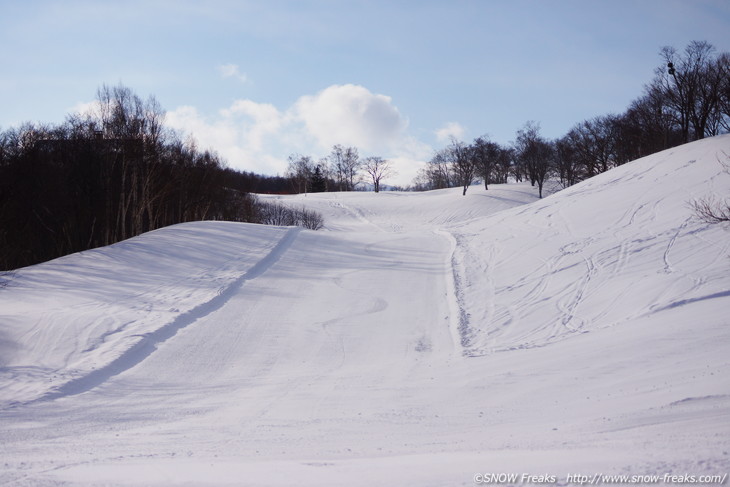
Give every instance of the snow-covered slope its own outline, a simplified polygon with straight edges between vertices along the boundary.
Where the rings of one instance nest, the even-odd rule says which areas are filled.
[[[698,221],[689,205],[695,199],[710,196],[723,198],[730,193],[730,177],[719,161],[730,164],[729,138],[720,138],[687,145],[647,157],[595,177],[534,204],[504,212],[489,218],[457,224],[450,228],[460,242],[457,254],[458,272],[464,276],[464,304],[469,314],[465,324],[468,353],[479,355],[493,351],[541,346],[579,334],[624,325],[627,333],[651,322],[677,322],[698,329],[711,323],[727,324],[720,315],[730,301],[730,237],[727,226],[711,226]]]
[[[113,245],[16,271],[0,295],[0,485],[257,485],[453,486],[478,484],[485,474],[546,474],[565,486],[569,475],[724,475],[730,469],[730,228],[695,221],[687,203],[697,197],[730,193],[730,177],[718,162],[730,153],[729,136],[696,142],[636,161],[539,201],[528,185],[472,187],[464,198],[458,189],[417,194],[389,193],[314,194],[276,198],[288,205],[304,205],[325,213],[326,228],[321,232],[209,221],[173,226]]]
[[[250,226],[244,232],[239,225],[226,222],[205,222],[192,225],[178,225],[162,229],[110,246],[60,258],[44,264],[28,267],[11,274],[9,283],[0,292],[0,379],[3,393],[0,397],[0,407],[19,402],[28,402],[63,391],[88,389],[94,385],[100,369],[110,372],[115,360],[135,346],[161,341],[164,337],[150,334],[167,334],[186,325],[202,312],[198,307],[240,284],[250,271],[272,253],[278,241],[288,231],[282,228]]]

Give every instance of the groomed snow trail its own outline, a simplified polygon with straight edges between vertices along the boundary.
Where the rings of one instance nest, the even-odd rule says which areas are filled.
[[[162,229],[119,244],[19,270],[0,295],[0,486],[183,485],[308,486],[474,486],[477,473],[552,475],[564,486],[568,474],[708,475],[730,473],[730,321],[730,240],[725,225],[710,226],[692,219],[686,201],[708,194],[728,194],[730,177],[717,162],[718,154],[730,153],[730,137],[721,137],[680,147],[622,167],[540,201],[526,184],[473,188],[462,198],[459,188],[422,194],[379,193],[326,194],[276,198],[285,204],[304,205],[324,213],[327,227],[321,232],[218,222],[193,223]]]
[[[460,347],[453,343],[447,288],[449,242],[430,233],[342,232],[311,232],[290,229],[269,249],[260,253],[261,259],[206,300],[155,329],[130,337],[137,340],[108,364],[75,378],[35,400],[11,404],[0,413],[3,459],[18,459],[1,478],[11,483],[31,485],[51,479],[69,479],[78,483],[77,470],[108,462],[126,468],[142,458],[167,461],[180,458],[218,458],[222,460],[270,461],[281,458],[334,458],[365,454],[379,456],[393,448],[385,439],[363,443],[352,437],[350,448],[340,443],[343,433],[358,431],[376,437],[405,425],[412,429],[430,407],[421,394],[423,384],[434,387],[438,371],[460,361]],[[241,235],[258,227],[240,224]],[[87,445],[93,445],[92,458],[86,459]],[[312,449],[327,446],[317,454]]]

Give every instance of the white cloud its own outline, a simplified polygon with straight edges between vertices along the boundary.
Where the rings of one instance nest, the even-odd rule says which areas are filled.
[[[337,144],[356,146],[365,151],[382,151],[390,149],[400,141],[409,123],[393,104],[390,97],[373,93],[361,86],[348,84],[346,85],[333,85],[315,95],[301,97],[293,107],[293,115],[302,121],[310,135],[314,137],[321,147],[327,148]]]
[[[91,114],[95,113],[98,104],[95,100],[90,102],[78,102],[77,104],[70,108],[70,112],[82,115]]]
[[[238,66],[235,64],[230,63],[228,64],[220,65],[217,69],[220,75],[225,78],[234,78],[244,83],[248,81],[248,77],[245,73],[241,73]]]
[[[273,105],[246,100],[237,100],[230,106],[220,110],[214,116],[206,116],[198,112],[196,108],[189,106],[183,106],[167,113],[166,122],[172,128],[193,136],[201,149],[214,149],[224,158],[230,167],[268,175],[283,174],[286,170],[288,154],[301,151],[299,146],[293,142],[292,131],[296,132],[296,128],[287,114],[280,111]]]
[[[282,128],[287,121],[287,117],[271,104],[267,104],[257,103],[250,100],[236,100],[231,107],[220,111],[221,115],[226,119],[229,125],[237,126],[240,131],[245,143],[251,150],[258,151],[262,151],[264,147],[264,141],[267,136],[277,134]]]
[[[461,140],[466,132],[465,128],[460,124],[456,122],[449,122],[439,129],[435,131],[436,137],[439,142],[445,142],[449,141],[451,137]]]
[[[333,85],[314,95],[301,96],[292,106],[282,110],[270,104],[241,99],[211,116],[202,115],[194,107],[184,106],[167,113],[167,124],[173,128],[194,136],[200,148],[213,148],[234,168],[266,174],[283,174],[287,165],[287,157],[294,152],[318,158],[327,155],[335,144],[357,147],[362,156],[377,155],[394,161],[399,175],[388,183],[409,184],[423,161],[428,160],[433,150],[407,133],[408,122],[393,104],[390,97],[372,93],[360,85]]]

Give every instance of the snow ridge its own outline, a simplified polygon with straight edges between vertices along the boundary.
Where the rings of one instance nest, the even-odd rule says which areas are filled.
[[[174,336],[181,330],[187,327],[224,306],[233,296],[237,294],[244,284],[260,276],[269,268],[276,263],[292,244],[302,228],[290,228],[265,257],[229,285],[221,290],[215,297],[196,306],[192,309],[179,315],[175,319],[156,330],[139,336],[139,340],[112,362],[83,376],[70,381],[30,403],[54,400],[59,398],[81,394],[101,385],[112,377],[130,369],[144,360],[157,350],[159,346]]]

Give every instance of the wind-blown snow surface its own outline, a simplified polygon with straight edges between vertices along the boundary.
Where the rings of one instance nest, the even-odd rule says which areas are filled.
[[[730,153],[729,136],[696,142],[638,160],[539,201],[529,185],[472,187],[464,198],[458,189],[417,194],[385,193],[323,194],[280,198],[285,204],[304,205],[325,213],[326,229],[315,231],[207,221],[168,227],[121,243],[18,270],[0,290],[0,485],[182,485],[442,486],[475,485],[475,473],[549,474],[565,485],[568,474],[726,474],[730,466],[730,228],[695,221],[687,203],[697,197],[730,193],[730,176],[717,161]]]

